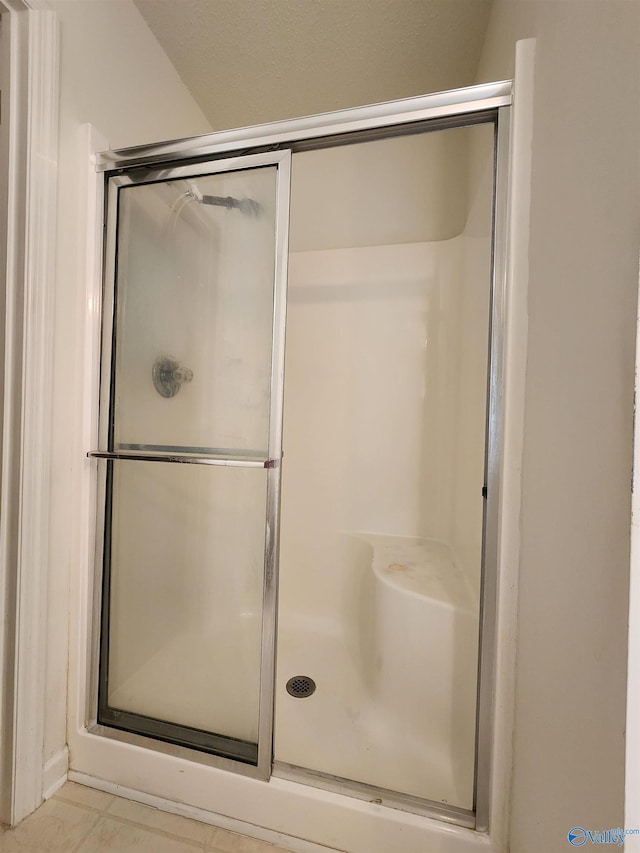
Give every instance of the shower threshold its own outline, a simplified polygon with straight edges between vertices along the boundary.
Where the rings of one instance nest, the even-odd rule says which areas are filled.
[[[476,825],[476,817],[473,811],[439,802],[423,799],[383,788],[354,781],[285,763],[276,761],[273,766],[272,776],[289,781],[352,797],[367,802],[443,821],[453,825],[474,829]]]
[[[102,725],[150,738],[169,744],[195,750],[256,766],[258,759],[258,747],[256,743],[208,732],[188,726],[180,725],[142,715],[107,708],[102,710],[99,720]]]

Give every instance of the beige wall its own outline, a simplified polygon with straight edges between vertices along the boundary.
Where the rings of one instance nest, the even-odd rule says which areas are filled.
[[[592,2],[496,0],[480,65],[479,82],[512,76],[515,40],[536,36],[536,60],[528,301],[529,333],[523,468],[522,534],[511,835],[511,853],[563,850],[567,846],[566,833],[574,825],[600,829],[623,826],[624,746],[633,380],[639,220],[638,201],[640,6],[635,0]]]
[[[68,625],[69,563],[73,558],[73,519],[78,516],[78,462],[72,451],[81,410],[82,388],[82,336],[86,313],[84,301],[85,274],[80,261],[88,204],[79,191],[87,164],[87,152],[81,148],[80,124],[90,122],[116,147],[208,131],[210,127],[130,0],[91,0],[52,0],[51,5],[60,20],[61,52],[58,230],[55,308],[53,446],[51,533],[47,659],[47,708],[44,753],[45,763],[66,744],[66,682],[68,647]]]

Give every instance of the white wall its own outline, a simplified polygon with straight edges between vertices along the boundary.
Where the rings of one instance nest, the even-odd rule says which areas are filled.
[[[511,853],[564,850],[571,826],[599,829],[623,826],[625,700],[634,339],[639,224],[638,199],[640,8],[636,2],[576,2],[496,0],[480,66],[479,81],[512,76],[515,39],[537,37],[536,58],[528,299],[529,331],[523,470],[520,585],[511,834]]]
[[[54,358],[53,457],[47,660],[47,694],[44,755],[45,762],[60,751],[66,742],[66,684],[68,641],[69,565],[78,560],[73,519],[80,516],[77,503],[79,466],[83,463],[74,456],[82,412],[82,389],[85,274],[82,258],[87,202],[80,192],[88,166],[87,153],[82,147],[80,125],[90,121],[115,147],[206,132],[210,127],[130,0],[52,0],[51,5],[59,17],[61,30],[60,141],[57,265],[52,283],[55,288],[56,332]]]

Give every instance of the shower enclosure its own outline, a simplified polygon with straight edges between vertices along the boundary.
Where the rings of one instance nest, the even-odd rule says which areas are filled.
[[[93,675],[87,710],[88,730],[95,735],[262,780],[283,779],[481,829],[487,820],[500,434],[501,269],[498,257],[509,84],[493,85],[281,124],[101,155],[97,160],[105,178],[105,247],[99,427],[95,449],[97,514]]]

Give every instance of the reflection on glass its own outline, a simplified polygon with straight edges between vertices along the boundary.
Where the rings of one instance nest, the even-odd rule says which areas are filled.
[[[262,587],[265,532],[266,470],[255,468],[214,468],[210,466],[163,464],[125,460],[112,463],[110,547],[110,614],[106,703],[110,708],[257,743],[261,642]]]
[[[120,192],[117,255],[115,354],[112,409],[112,450],[164,450],[266,457],[268,427],[274,287],[276,166],[270,166],[186,179],[123,187]]]

